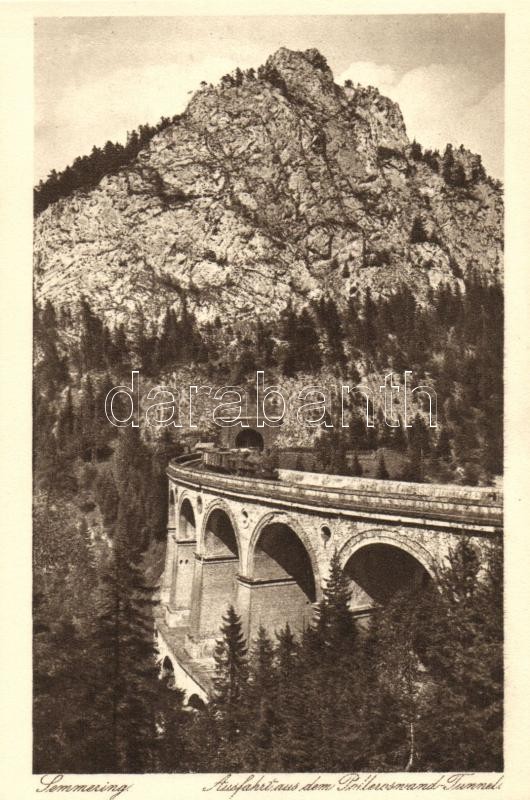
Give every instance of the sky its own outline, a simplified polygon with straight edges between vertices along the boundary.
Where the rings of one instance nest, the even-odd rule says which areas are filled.
[[[504,23],[502,14],[430,15],[193,17],[84,17],[40,18],[35,21],[35,177],[37,182],[53,169],[60,169],[108,140],[125,142],[127,131],[182,111],[201,80],[214,83],[224,74],[236,68],[257,67],[282,45],[299,51],[316,46],[326,58],[338,84],[350,77],[354,83],[377,86],[381,92],[400,104],[409,135],[426,147],[443,149],[448,141],[480,153],[487,170],[495,177],[503,179]]]

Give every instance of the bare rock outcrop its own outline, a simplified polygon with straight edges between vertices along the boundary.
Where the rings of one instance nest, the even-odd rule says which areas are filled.
[[[105,178],[92,191],[77,191],[47,208],[35,221],[35,285],[37,298],[65,306],[84,296],[112,325],[122,322],[133,329],[137,318],[157,322],[170,305],[178,309],[184,297],[200,321],[219,317],[232,321],[276,316],[291,299],[296,306],[328,293],[341,305],[367,285],[376,293],[390,293],[400,281],[407,281],[420,300],[438,283],[459,281],[472,268],[492,277],[502,270],[502,193],[498,185],[475,169],[476,156],[456,149],[453,157],[463,165],[466,186],[449,186],[439,168],[413,156],[399,107],[372,87],[337,86],[323,56],[317,51],[293,52],[282,47],[259,70],[227,76],[215,87],[203,84],[180,119],[157,134],[130,165]],[[411,242],[412,225],[419,218],[425,232],[424,241]]]

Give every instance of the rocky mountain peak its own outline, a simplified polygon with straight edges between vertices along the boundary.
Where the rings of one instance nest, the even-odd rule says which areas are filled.
[[[281,47],[261,68],[224,76],[217,87],[201,83],[184,114],[155,135],[134,161],[107,175],[95,188],[79,190],[47,207],[35,224],[35,278],[37,299],[68,305],[83,295],[112,324],[135,325],[135,319],[158,322],[169,306],[179,310],[183,302],[202,320],[218,317],[235,321],[278,315],[289,302],[300,306],[323,295],[331,295],[340,306],[368,286],[376,294],[393,292],[398,282],[408,282],[420,299],[441,281],[457,282],[472,268],[492,276],[500,272],[502,260],[502,192],[484,173],[477,158],[462,148],[443,157],[410,145],[400,108],[373,87],[337,86],[324,57],[315,49],[298,52]]]
[[[281,48],[268,58],[265,65],[265,74],[275,72],[284,81],[288,94],[299,101],[312,103],[325,109],[337,109],[339,105],[335,92],[335,87],[333,74],[325,59],[317,49],[309,49],[305,51],[293,51],[286,48]]]

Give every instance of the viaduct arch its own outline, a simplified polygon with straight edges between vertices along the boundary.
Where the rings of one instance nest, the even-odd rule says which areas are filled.
[[[196,527],[195,514],[191,500],[189,497],[184,496],[181,499],[178,506],[178,519],[179,531],[184,539],[189,539],[196,540]]]
[[[337,551],[352,588],[352,611],[363,615],[376,605],[386,602],[395,591],[436,579],[436,570],[462,536],[470,537],[479,549],[489,540],[502,535],[502,494],[485,488],[427,486],[358,478],[338,479],[340,485],[318,484],[316,476],[305,480],[287,471],[274,481],[212,473],[195,464],[186,466],[173,461],[169,467],[170,497],[166,559],[161,595],[164,612],[157,620],[158,635],[163,640],[174,664],[186,664],[192,672],[204,676],[212,666],[212,656],[222,619],[230,603],[237,609],[248,641],[253,641],[261,624],[272,634],[288,624],[298,636],[310,623],[316,603],[320,601],[332,554]],[[201,678],[203,691],[208,681]]]
[[[212,649],[222,621],[222,617],[229,605],[236,605],[236,581],[239,570],[239,548],[235,521],[229,508],[219,501],[211,503],[204,515],[199,546],[195,555],[195,561],[191,595],[190,622],[190,629],[193,635],[190,639],[190,648],[193,653],[197,650],[196,644],[198,641],[200,651],[206,652]]]
[[[430,581],[435,579],[435,568],[428,551],[420,544],[409,541],[404,541],[402,537],[379,530],[375,530],[361,535],[354,535],[348,540],[339,553],[343,570],[350,580],[352,609],[358,612],[371,609],[375,605],[386,604],[396,592],[410,588],[424,586]]]
[[[321,585],[319,565],[309,537],[302,526],[287,513],[270,512],[264,515],[252,531],[248,542],[246,568],[240,578],[240,605],[248,616],[247,635],[252,641],[261,625],[271,632],[280,630],[288,623],[292,631],[299,634],[308,626],[312,618],[314,605],[320,597]]]

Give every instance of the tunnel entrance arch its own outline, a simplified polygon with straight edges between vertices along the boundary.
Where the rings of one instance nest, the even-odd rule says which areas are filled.
[[[343,562],[343,569],[350,582],[352,610],[365,610],[387,604],[396,593],[418,590],[426,587],[432,582],[432,575],[427,565],[414,553],[397,543],[371,541],[356,548]]]
[[[246,448],[255,449],[261,452],[264,448],[264,443],[263,436],[257,430],[250,428],[243,428],[237,435],[235,439],[235,444],[236,448]]]

